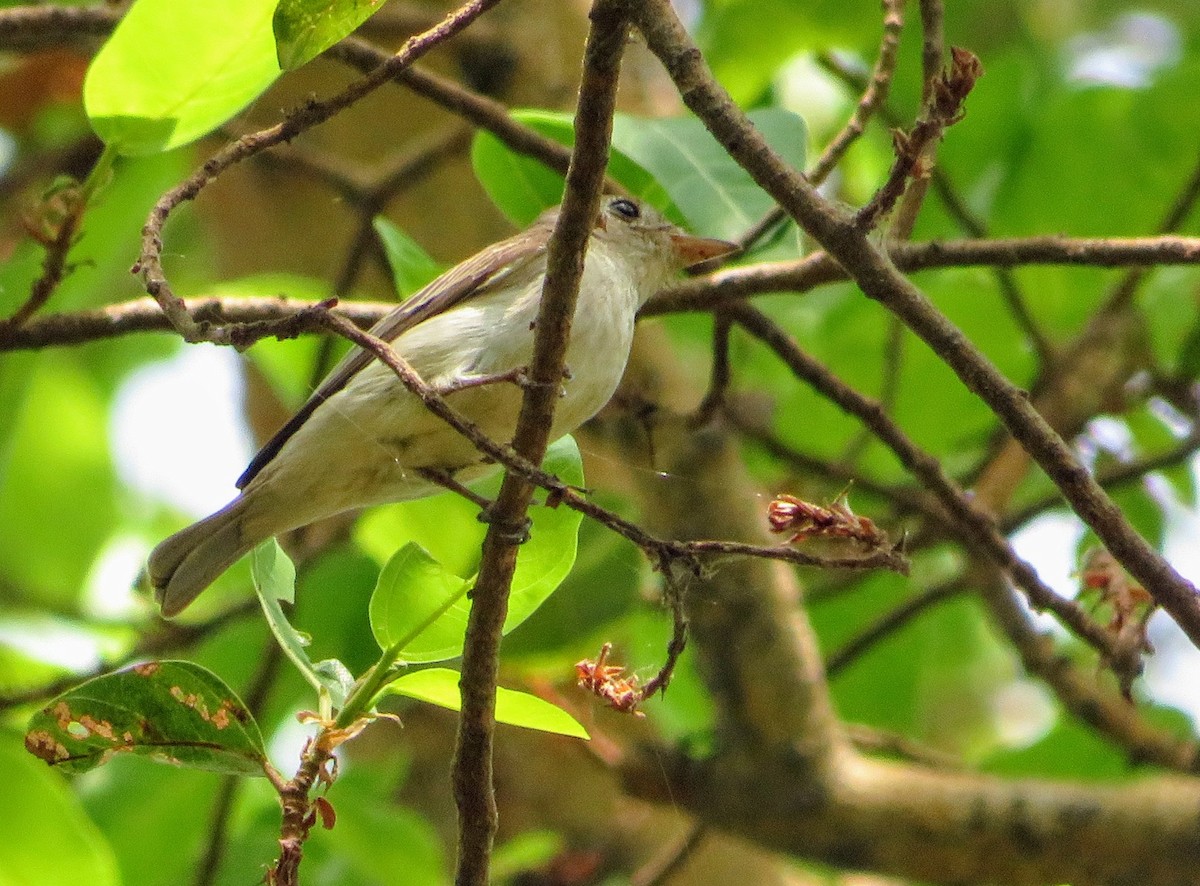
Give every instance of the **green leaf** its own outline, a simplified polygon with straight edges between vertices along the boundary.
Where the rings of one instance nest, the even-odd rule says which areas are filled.
[[[375,524],[381,537],[387,532],[394,546],[396,534],[408,527],[419,528],[425,534],[421,541],[408,544],[391,557],[381,573],[370,607],[372,628],[382,648],[402,645],[399,661],[421,663],[446,660],[460,655],[470,606],[465,596],[473,583],[483,531],[474,514],[473,507],[460,508],[458,496],[442,497],[399,505],[388,522]],[[575,561],[581,514],[566,508],[533,507],[530,511],[530,540],[519,549],[504,630],[507,634],[532,614],[568,575]],[[557,440],[548,450],[542,466],[572,486],[584,485],[581,456],[572,437]],[[448,503],[452,510],[437,520],[397,519],[413,512],[427,516],[436,513],[440,502]],[[425,537],[438,544],[437,559],[428,552]],[[500,479],[495,477],[490,488],[495,489]],[[445,566],[455,564],[457,572]]]
[[[21,752],[6,732],[0,738],[0,768],[5,774],[5,795],[10,809],[20,811],[20,838],[0,840],[0,884],[56,883],[69,870],[71,879],[94,886],[117,886],[121,881],[112,849],[63,780]]]
[[[704,4],[704,13],[696,36],[707,61],[722,84],[741,105],[760,101],[785,62],[799,52],[810,48],[836,46],[840,49],[874,48],[878,26],[878,8],[870,4],[849,4],[835,0],[806,0],[802,4],[791,0],[711,0]]]
[[[1178,375],[1191,379],[1200,378],[1200,322],[1196,322],[1188,329],[1179,347],[1176,363]]]
[[[256,547],[252,553],[252,574],[256,590],[260,596],[271,601],[295,602],[295,588],[296,574],[295,567],[273,538],[271,540]]]
[[[192,142],[226,122],[270,86],[279,75],[271,22],[277,0],[208,0],[202,3],[180,3],[175,0],[136,0],[93,61],[84,82],[84,104],[95,132],[124,155],[141,155],[169,150]]]
[[[582,514],[566,507],[553,508],[541,506],[530,509],[530,540],[519,549],[504,631],[508,633],[529,617],[569,574],[575,562]],[[550,445],[542,467],[575,488],[584,488],[584,480],[581,455],[574,438],[567,436]]]
[[[743,233],[774,206],[774,202],[722,148],[698,119],[691,117],[649,119],[619,114],[614,118],[613,143],[617,149],[655,177],[694,229],[714,236],[734,238]],[[804,169],[807,136],[803,119],[778,107],[750,111],[749,117],[773,149],[795,169]]]
[[[291,70],[301,66],[354,31],[358,26],[381,8],[387,0],[280,0],[273,21],[273,30],[277,41],[278,63],[283,70]]]
[[[497,692],[495,717],[497,722],[557,734],[588,739],[589,735],[582,725],[560,708],[530,694],[498,687]],[[460,674],[456,671],[442,668],[430,668],[403,675],[388,685],[388,691],[456,711],[462,706],[459,685]]]
[[[564,186],[563,177],[533,158],[514,152],[490,133],[480,131],[473,142],[471,156],[474,172],[492,201],[516,226],[525,227],[546,210],[561,203]],[[681,222],[682,218],[666,193],[650,174],[615,145],[609,157],[608,174],[627,188],[634,195],[660,210],[673,221]],[[574,134],[572,118],[569,114],[537,110],[513,111],[513,117],[541,134],[566,146],[573,145]]]
[[[460,655],[469,607],[465,597],[471,583],[447,570],[416,543],[410,542],[400,549],[384,566],[370,604],[370,619],[373,633],[381,649],[400,648],[399,660],[409,662],[440,661]]]
[[[82,772],[100,765],[118,753],[130,753],[163,762],[227,773],[261,775],[266,756],[259,728],[239,697],[209,670],[185,661],[162,661],[142,664],[93,679],[59,696],[31,719],[25,739],[26,748],[38,758],[71,772]]]
[[[254,549],[251,556],[253,582],[269,626],[281,648],[305,678],[317,691],[319,696],[327,693],[333,707],[341,708],[354,682],[353,677],[341,662],[334,659],[313,663],[305,651],[310,639],[294,629],[283,612],[279,601],[294,602],[296,575],[294,565],[272,537]]]
[[[381,241],[391,269],[396,290],[401,297],[406,297],[416,292],[440,275],[442,268],[420,245],[387,218],[378,215],[373,221],[373,226]]]

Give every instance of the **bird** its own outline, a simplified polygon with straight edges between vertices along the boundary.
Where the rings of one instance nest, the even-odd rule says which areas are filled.
[[[425,408],[388,367],[356,347],[332,370],[297,413],[262,447],[236,483],[240,494],[224,508],[163,540],[148,556],[146,572],[164,618],[179,614],[231,565],[266,539],[334,515],[379,504],[421,498],[443,491],[430,471],[466,484],[498,469],[471,442]],[[522,395],[520,385],[500,381],[516,378],[532,359],[534,331],[547,265],[547,248],[560,208],[548,209],[526,230],[488,247],[449,270],[396,307],[370,330],[391,345],[428,384],[446,396],[447,402],[494,440],[508,441],[514,433]],[[549,439],[567,435],[599,411],[615,392],[629,358],[637,312],[651,296],[686,268],[735,251],[733,243],[686,233],[648,205],[626,196],[605,196],[590,234],[566,357],[566,369]]]

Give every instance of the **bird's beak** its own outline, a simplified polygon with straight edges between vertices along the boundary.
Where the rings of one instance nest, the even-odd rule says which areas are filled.
[[[720,239],[704,238],[682,233],[671,233],[670,238],[675,252],[684,268],[688,268],[705,261],[727,255],[738,250],[738,245]]]

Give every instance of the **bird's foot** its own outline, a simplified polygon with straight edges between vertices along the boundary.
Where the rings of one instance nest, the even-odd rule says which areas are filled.
[[[527,368],[522,366],[504,372],[465,376],[439,386],[436,390],[442,397],[464,390],[499,383],[511,383],[523,388],[529,385]]]
[[[518,522],[501,522],[495,515],[491,507],[479,512],[478,519],[492,528],[503,542],[513,545],[522,545],[530,540],[530,530],[532,523],[531,519],[527,517]]]

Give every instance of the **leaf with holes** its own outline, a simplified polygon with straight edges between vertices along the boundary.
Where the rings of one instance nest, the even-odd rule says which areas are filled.
[[[70,772],[82,772],[101,765],[118,753],[128,753],[167,763],[233,774],[262,775],[266,754],[259,728],[240,698],[213,673],[191,662],[161,661],[142,664],[96,678],[62,694],[31,719],[25,739],[26,750],[43,760]]]

